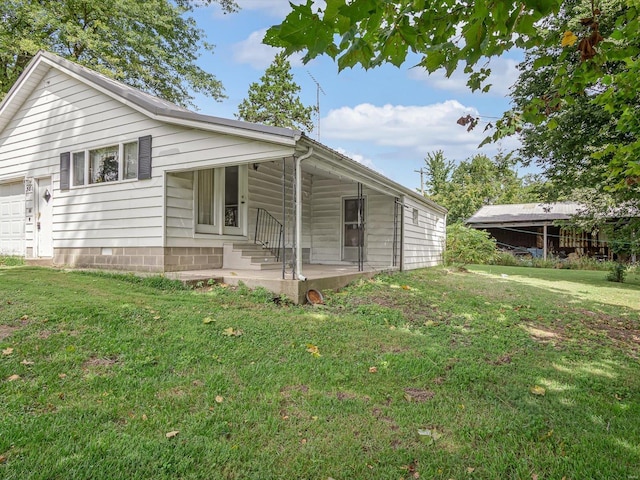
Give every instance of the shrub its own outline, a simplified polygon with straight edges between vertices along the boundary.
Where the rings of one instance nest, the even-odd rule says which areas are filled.
[[[623,283],[625,278],[626,274],[627,267],[621,263],[615,263],[611,268],[606,278],[609,281]]]
[[[523,262],[519,258],[512,254],[508,252],[502,251],[498,251],[494,256],[493,261],[492,259],[491,264],[495,265],[508,266],[522,266]]]
[[[20,266],[26,264],[24,263],[24,259],[23,257],[11,256],[0,256],[0,266]]]
[[[491,238],[488,232],[469,228],[461,224],[455,224],[447,226],[447,238],[445,254],[444,256],[445,264],[458,264],[463,265],[472,263],[475,264],[483,264],[490,263],[494,258],[497,252],[495,239]]]

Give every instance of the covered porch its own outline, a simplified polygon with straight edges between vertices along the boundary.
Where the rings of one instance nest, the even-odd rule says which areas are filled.
[[[374,178],[377,174],[363,166],[344,165],[344,158],[325,148],[314,150],[312,145],[303,153],[279,159],[264,159],[167,173],[166,201],[165,274],[201,270],[246,271],[245,278],[249,276],[304,281],[308,276],[306,271],[310,266],[313,276],[323,271],[346,269],[361,272],[399,269],[401,260],[402,206],[398,192]],[[376,174],[371,179],[366,174]]]

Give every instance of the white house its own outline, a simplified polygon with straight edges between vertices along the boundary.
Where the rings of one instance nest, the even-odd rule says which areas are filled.
[[[0,105],[0,255],[18,255],[30,259],[47,259],[57,265],[152,272],[169,272],[234,268],[265,268],[266,264],[290,265],[294,279],[304,279],[305,265],[352,265],[363,269],[412,269],[439,264],[444,246],[446,209],[296,131],[197,114],[137,90],[48,52],[38,52]]]

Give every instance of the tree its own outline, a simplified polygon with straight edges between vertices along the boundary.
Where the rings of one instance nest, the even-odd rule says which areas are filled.
[[[211,74],[198,67],[195,62],[201,50],[212,51],[212,46],[204,41],[204,32],[198,29],[193,18],[186,16],[195,3],[190,0],[99,0],[0,0],[0,99],[6,94],[33,56],[40,50],[50,51],[142,90],[183,106],[193,105],[191,92],[201,92],[217,99],[223,98],[221,83]],[[218,3],[228,12],[234,11],[234,0],[204,0],[200,3]]]
[[[442,197],[448,192],[451,174],[455,167],[453,161],[447,160],[442,150],[428,153],[425,159],[425,168],[427,179],[426,188],[426,192],[431,198]]]
[[[604,175],[607,171],[607,166],[613,159],[612,154],[592,155],[592,153],[604,151],[610,143],[623,144],[632,139],[627,134],[617,129],[619,111],[613,111],[599,102],[594,102],[594,94],[574,93],[562,100],[558,95],[557,80],[559,73],[568,70],[570,75],[580,64],[581,51],[566,51],[558,45],[544,45],[527,51],[525,60],[520,66],[521,73],[512,90],[511,96],[517,109],[524,110],[531,102],[544,101],[544,116],[539,123],[528,123],[523,125],[520,134],[523,145],[519,152],[524,163],[537,163],[543,170],[546,177],[554,182],[554,196],[567,195],[577,187],[605,186],[609,179]],[[575,29],[580,22],[590,20],[589,11],[585,9],[585,2],[578,0],[569,0],[564,2],[561,12],[549,21],[542,34],[548,36],[555,33],[563,24]],[[614,26],[610,22],[618,14],[599,19],[598,33],[606,37],[611,36]],[[626,8],[623,0],[602,0],[600,9],[614,13]],[[626,68],[622,62],[611,61],[601,66],[606,72],[615,74]],[[575,57],[569,62],[564,58],[568,56]]]
[[[499,155],[493,160],[484,155],[476,155],[462,162],[456,166],[452,162],[445,159],[442,150],[427,155],[425,159],[427,175],[427,190],[429,198],[446,207],[449,211],[447,218],[449,224],[465,221],[484,205],[534,202],[538,200],[531,184],[526,184],[525,179],[519,178],[509,157]]]
[[[611,7],[608,0],[584,2],[584,17],[563,16],[563,10],[570,2],[559,0],[509,0],[494,2],[463,0],[444,0],[440,2],[421,0],[329,0],[324,7],[315,8],[313,0],[307,0],[306,4],[292,7],[292,11],[281,24],[271,28],[264,39],[268,43],[285,48],[287,53],[305,51],[305,61],[324,53],[337,60],[339,69],[360,65],[368,69],[388,62],[400,66],[414,53],[421,57],[418,64],[431,72],[443,67],[449,76],[460,64],[464,64],[470,89],[488,90],[486,82],[490,69],[485,61],[515,47],[528,51],[535,48],[555,48],[558,52],[558,68],[553,74],[554,94],[552,98],[534,98],[519,110],[507,113],[495,126],[494,139],[520,131],[523,124],[543,124],[549,109],[561,109],[575,102],[575,98],[586,95],[593,104],[616,116],[615,130],[622,138],[614,138],[589,154],[606,160],[604,175],[610,187],[622,191],[623,195],[639,197],[640,190],[640,124],[637,111],[638,99],[637,79],[640,74],[640,48],[637,43],[640,32],[640,6],[637,0],[628,0],[619,8]],[[554,60],[545,54],[532,64],[535,69],[551,64]],[[612,62],[621,66],[616,71],[607,68]],[[602,21],[610,26],[610,30],[599,28]],[[558,123],[548,122],[547,127],[553,129]]]
[[[283,52],[277,54],[272,63],[266,70],[264,75],[260,79],[260,83],[255,82],[250,85],[247,98],[240,103],[236,117],[242,120],[274,126],[298,129],[309,132],[313,129],[312,113],[316,111],[314,107],[305,107],[297,95],[301,88],[294,82],[290,63]]]

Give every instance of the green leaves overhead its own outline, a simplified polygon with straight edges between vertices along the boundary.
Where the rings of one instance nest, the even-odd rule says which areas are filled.
[[[422,0],[327,0],[325,9],[314,6],[313,0],[308,0],[306,4],[292,7],[292,11],[282,23],[269,29],[265,38],[266,43],[284,48],[286,52],[305,51],[304,60],[308,61],[324,53],[337,60],[339,69],[360,65],[366,69],[389,63],[399,66],[416,54],[418,63],[431,72],[444,67],[450,75],[460,61],[464,61],[473,68],[483,57],[498,55],[514,46],[516,42],[521,46],[531,43],[535,33],[534,22],[560,6],[561,0],[530,2],[481,2],[450,0],[435,3]]]
[[[326,0],[326,7],[317,7],[312,0],[294,8],[282,23],[268,30],[265,40],[269,44],[283,47],[287,53],[302,51],[306,62],[324,53],[335,59],[340,70],[358,65],[366,69],[389,63],[397,66],[410,62],[433,72],[443,68],[449,76],[459,67],[463,67],[471,90],[487,91],[490,66],[487,61],[515,47],[526,51],[529,59],[523,68],[523,77],[540,72],[546,83],[546,92],[537,87],[536,93],[521,96],[515,111],[507,113],[487,141],[494,141],[528,127],[546,137],[537,126],[553,131],[561,149],[563,140],[571,157],[570,145],[575,146],[573,157],[580,153],[592,159],[588,162],[578,158],[578,164],[592,163],[607,167],[587,174],[592,180],[598,176],[608,189],[624,191],[626,196],[640,196],[640,136],[638,80],[640,73],[640,5],[637,0],[513,0],[501,1],[443,0],[435,3],[422,0]],[[602,124],[603,133],[584,138],[571,124],[571,112],[575,104],[610,113],[610,120]],[[542,151],[531,153],[548,162]]]
[[[175,2],[168,0],[103,0],[98,2],[90,0],[43,0],[39,1],[19,0],[0,0],[0,11],[4,12],[0,34],[0,99],[8,91],[33,56],[41,49],[53,52],[135,87],[183,106],[192,106],[192,92],[200,92],[217,99],[223,98],[221,83],[213,75],[196,66],[196,61],[202,53],[210,53],[213,48],[204,41],[204,34],[188,14],[194,2],[187,0]],[[198,3],[218,3],[227,11],[233,11],[235,2],[228,0],[204,0]]]

